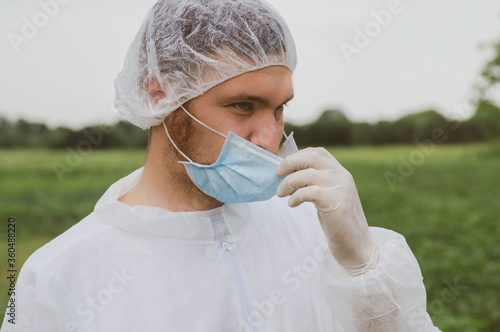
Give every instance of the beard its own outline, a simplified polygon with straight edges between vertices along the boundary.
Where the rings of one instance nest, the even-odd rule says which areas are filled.
[[[209,142],[206,135],[203,131],[207,128],[200,128],[183,110],[179,109],[170,114],[165,121],[169,133],[172,140],[178,148],[181,151],[188,157],[195,162],[208,165],[215,162],[213,155],[203,157],[201,152],[205,152],[210,149]],[[172,145],[167,136],[165,138],[170,144],[163,150],[164,158],[169,161],[168,174],[172,175],[175,182],[176,190],[182,191],[193,200],[197,200],[205,202],[210,202],[216,206],[222,205],[216,199],[205,194],[196,186],[188,175],[184,167],[176,161],[188,160]],[[186,206],[185,211],[190,211],[190,206]],[[178,206],[183,210],[184,206]]]
[[[165,123],[166,125],[172,140],[178,148],[181,151],[194,162],[206,165],[213,164],[217,158],[210,156],[204,156],[199,151],[207,150],[211,148],[203,132],[208,130],[206,128],[202,128],[181,109],[177,109],[168,116]],[[183,155],[172,146],[171,149],[175,154],[178,160],[182,160],[187,161]]]

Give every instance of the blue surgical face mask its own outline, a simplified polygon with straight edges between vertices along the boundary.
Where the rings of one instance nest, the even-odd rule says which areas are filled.
[[[189,162],[182,162],[190,178],[201,191],[221,202],[231,204],[235,203],[252,202],[268,200],[276,194],[277,187],[283,179],[277,176],[275,172],[276,168],[286,156],[299,151],[293,138],[293,132],[288,136],[282,145],[280,154],[276,155],[262,148],[231,132],[226,136],[207,126],[194,117],[181,106],[188,115],[203,126],[226,138],[224,145],[216,162],[211,165],[204,165],[194,162],[182,152],[178,148],[172,140],[165,124],[163,123],[165,130],[170,141],[177,150]]]

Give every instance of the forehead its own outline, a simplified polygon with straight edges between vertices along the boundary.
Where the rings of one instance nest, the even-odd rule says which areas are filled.
[[[254,71],[245,73],[226,81],[205,92],[205,95],[215,98],[220,101],[235,99],[242,99],[259,101],[278,105],[286,102],[293,98],[292,72],[287,68],[282,66],[272,66]]]

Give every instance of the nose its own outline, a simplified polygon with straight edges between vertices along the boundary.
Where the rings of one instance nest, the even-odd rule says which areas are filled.
[[[282,123],[278,123],[274,118],[256,122],[254,129],[249,139],[250,142],[268,151],[273,153],[278,150],[282,135],[283,131],[283,127]]]

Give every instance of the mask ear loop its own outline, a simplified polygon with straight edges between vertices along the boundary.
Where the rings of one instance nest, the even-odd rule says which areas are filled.
[[[194,120],[206,128],[219,135],[225,138],[227,137],[227,136],[219,132],[212,128],[211,128],[196,118],[192,115],[185,109],[183,105],[179,106],[184,110],[184,112],[188,115]]]
[[[196,118],[192,115],[185,109],[183,105],[179,106],[184,110],[184,112],[188,115],[194,120],[206,128],[219,135],[225,138],[226,138],[226,135],[224,135],[214,129],[211,128]],[[165,121],[163,121],[163,125],[166,133],[170,141],[177,151],[186,159],[190,162],[193,163],[193,161],[186,155],[181,151],[173,141],[166,126]]]
[[[186,159],[190,162],[193,163],[193,161],[186,155],[181,151],[173,141],[166,126],[165,121],[162,122],[165,129],[165,131],[170,141],[177,151]]]

